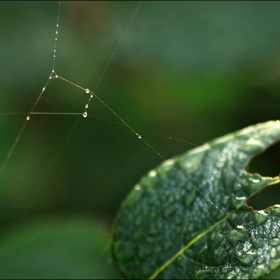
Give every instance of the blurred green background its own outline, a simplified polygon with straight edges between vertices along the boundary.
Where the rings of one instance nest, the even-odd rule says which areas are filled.
[[[130,26],[96,90],[96,94],[131,126],[136,127],[136,131],[166,159],[220,136],[258,122],[279,119],[280,85],[280,2],[199,2],[175,2],[143,2]],[[115,277],[109,261],[107,244],[114,217],[122,201],[136,182],[151,169],[163,160],[126,127],[107,121],[120,122],[98,99],[93,99],[89,106],[89,117],[79,121],[57,161],[53,164],[65,140],[79,117],[75,115],[34,115],[28,123],[0,179],[1,192],[0,217],[0,277],[43,277],[104,278]],[[1,135],[0,166],[3,163],[29,112],[51,72],[58,2],[0,2],[0,38],[1,64],[0,87],[0,131]],[[57,74],[83,87],[94,90],[128,23],[139,2],[103,2],[62,2],[55,69]],[[49,84],[35,111],[75,113],[83,112],[88,96],[81,90],[58,79]],[[255,158],[246,169],[268,176],[278,176],[280,171],[279,164],[280,145],[276,144],[264,154]],[[279,185],[264,192],[251,203],[258,210],[280,202]],[[93,251],[87,252],[88,262],[93,254],[101,255],[88,235],[91,231],[95,244],[101,248],[106,260],[94,261],[92,266],[79,258],[79,240],[84,240],[84,247]],[[22,269],[20,274],[14,274],[4,259]],[[64,245],[51,247],[45,242],[47,235],[52,245],[61,239]],[[47,265],[47,260],[59,253],[63,255]],[[33,247],[43,248],[39,253],[33,251]],[[69,247],[67,241],[64,234],[69,233]],[[183,141],[169,140],[169,136]],[[30,264],[21,261],[30,258]],[[82,262],[80,267],[74,256]],[[23,113],[15,116],[9,113]]]

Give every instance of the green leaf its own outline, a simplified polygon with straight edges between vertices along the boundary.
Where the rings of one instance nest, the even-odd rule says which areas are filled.
[[[33,279],[106,279],[116,279],[121,277],[115,271],[110,261],[108,249],[108,235],[104,228],[90,220],[82,217],[47,217],[43,218],[39,218],[26,222],[21,222],[2,232],[0,236],[0,279],[20,279],[24,278]]]
[[[158,278],[162,279],[203,278],[262,278],[280,265],[280,205],[275,205],[259,212],[247,206],[247,200],[263,188],[280,182],[280,177],[272,178],[246,172],[244,168],[253,157],[280,139],[280,121],[271,121],[252,126],[217,139],[211,142],[165,162],[152,171],[137,184],[123,203],[116,220],[112,248],[113,258],[120,272],[127,278]]]

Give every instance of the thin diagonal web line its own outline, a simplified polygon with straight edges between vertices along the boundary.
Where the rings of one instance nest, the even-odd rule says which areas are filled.
[[[94,89],[95,90],[97,89],[106,71],[117,51],[123,39],[135,16],[138,11],[141,4],[139,1],[123,33],[114,50],[100,77]],[[76,128],[78,124],[81,119],[81,117],[79,117],[73,126],[69,134],[66,138],[58,152],[54,160],[51,165],[51,167],[46,175],[47,177],[51,173],[56,163],[59,159],[71,136]],[[64,81],[73,85],[74,86],[84,90],[87,90],[82,87],[55,74],[54,78],[59,78]],[[88,105],[91,99],[91,97],[87,103]],[[54,70],[53,68],[53,73],[56,74]],[[46,176],[44,182],[47,178]]]
[[[0,116],[25,115],[29,114],[32,115],[75,115],[80,116],[84,115],[80,112],[54,112],[34,111],[30,113],[26,112],[16,112],[4,113],[0,113]],[[138,131],[141,131],[146,133],[155,135],[161,137],[171,140],[194,146],[195,147],[199,146],[199,144],[197,144],[167,135],[162,134],[152,131],[145,129],[132,126],[131,127]],[[86,116],[92,118],[99,120],[121,126],[126,127],[126,125],[121,122],[119,122],[103,118],[95,115],[90,114]]]
[[[99,79],[92,93],[98,100],[120,120],[122,124],[128,128],[141,140],[161,158],[164,160],[167,160],[159,152],[144,139],[141,135],[137,133],[135,129],[131,126],[122,118],[98,96],[95,92],[99,85],[104,75],[116,53],[122,41],[136,14],[139,9],[141,2],[139,2],[124,31],[114,50]],[[0,169],[0,178],[4,171],[7,164],[17,145],[31,115],[33,115],[34,110],[41,98],[43,94],[51,79],[58,78],[70,84],[83,90],[87,90],[86,89],[60,76],[56,75],[54,67],[55,67],[55,62],[57,46],[57,33],[56,33],[54,49],[53,63],[52,68],[52,72],[48,80],[40,93],[21,128]],[[61,146],[49,168],[46,174],[46,177],[42,181],[42,185],[46,179],[52,171],[55,166],[68,142],[75,130],[81,118],[82,112],[78,118],[75,122],[65,140]],[[210,203],[217,209],[221,212],[224,212],[216,206],[215,206],[213,202],[209,199],[194,185],[184,176],[184,174],[174,167],[173,168],[184,180],[190,184]],[[57,22],[56,28],[56,32],[58,31],[59,23],[60,6],[61,6],[60,2],[59,2]],[[88,102],[88,104],[91,100],[91,97]]]
[[[38,104],[46,88],[50,82],[52,78],[51,74],[45,85],[42,89],[36,100],[33,105],[21,128],[12,145],[3,163],[0,168],[0,179],[2,175],[19,141],[26,127],[27,123],[30,119],[30,116],[33,111]],[[59,19],[61,2],[59,0],[58,7],[58,11],[56,29],[56,33],[54,47],[54,52],[55,54],[56,52],[56,48],[58,35]],[[55,59],[56,55],[54,54],[53,57],[53,63],[52,70],[54,70]]]
[[[153,147],[126,122],[110,107],[95,93],[88,90],[62,77],[57,75],[54,69],[55,60],[56,56],[57,38],[59,23],[60,2],[59,1],[58,15],[56,27],[56,33],[54,49],[53,62],[53,68],[50,77],[33,106],[29,115],[26,120],[11,149],[1,170],[2,173],[8,161],[12,154],[15,147],[19,140],[19,139],[23,132],[26,125],[26,121],[30,119],[30,116],[40,99],[46,87],[52,78],[58,78],[68,83],[89,93],[89,92],[94,96],[108,109],[127,127],[140,139],[151,149],[160,157],[164,160],[167,159],[164,157]],[[114,56],[122,41],[126,33],[140,6],[141,2],[139,2],[124,31],[119,41],[108,62],[105,67],[105,68],[100,77],[94,90],[96,90]],[[53,163],[51,164],[51,168],[53,168],[58,160],[71,136],[77,126],[81,118],[80,116],[73,126],[71,130],[69,135],[67,136],[65,140],[54,159]],[[173,168],[179,175],[183,177],[184,180],[190,184],[210,203],[217,209],[221,212],[224,212],[220,209],[209,199],[194,185],[184,176],[184,174],[174,167]],[[85,113],[84,117],[88,116],[86,111]],[[51,174],[51,170],[47,173],[47,174]],[[89,103],[92,97],[91,97],[88,102]]]

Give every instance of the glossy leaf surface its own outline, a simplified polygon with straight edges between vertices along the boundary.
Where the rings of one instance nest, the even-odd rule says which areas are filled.
[[[247,201],[260,190],[267,186],[279,183],[280,177],[263,177],[258,174],[250,174],[244,169],[252,157],[263,151],[269,146],[280,140],[280,121],[271,121],[252,126],[217,139],[198,148],[189,151],[182,155],[166,161],[152,171],[137,184],[123,203],[116,220],[112,250],[113,258],[120,272],[127,278],[181,278],[262,278],[280,265],[280,205],[275,205],[260,211],[256,211],[247,205]]]

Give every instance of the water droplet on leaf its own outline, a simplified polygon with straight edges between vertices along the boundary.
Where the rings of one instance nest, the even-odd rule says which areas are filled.
[[[276,249],[274,248],[272,248],[270,254],[271,258],[275,258],[276,256]]]

